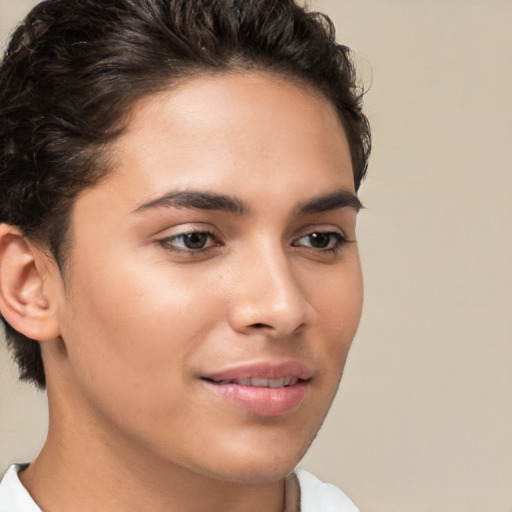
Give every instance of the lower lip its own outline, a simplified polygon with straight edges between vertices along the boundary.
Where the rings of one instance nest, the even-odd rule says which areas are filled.
[[[235,405],[244,409],[256,415],[269,417],[282,415],[295,409],[304,399],[307,385],[307,381],[301,381],[291,386],[277,388],[246,386],[234,383],[224,384],[219,384],[208,381],[204,382],[218,394]]]

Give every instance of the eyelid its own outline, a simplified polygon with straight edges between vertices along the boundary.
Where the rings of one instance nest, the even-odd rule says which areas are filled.
[[[338,225],[332,224],[312,224],[301,228],[294,237],[295,240],[314,233],[334,233],[338,234],[344,238],[349,239],[344,230]]]
[[[165,235],[160,235],[155,237],[155,242],[166,250],[185,255],[194,255],[205,252],[215,247],[219,247],[223,245],[220,239],[220,235],[211,226],[198,224],[195,225],[177,226],[175,231]],[[181,237],[184,237],[191,234],[204,234],[210,239],[210,243],[204,247],[195,249],[193,248],[179,247],[172,242]],[[164,230],[162,234],[171,230]]]
[[[161,229],[151,237],[156,241],[160,239],[169,239],[180,236],[198,232],[199,233],[207,233],[213,236],[218,236],[218,230],[210,224],[206,223],[196,222],[190,221],[192,222],[184,222]]]
[[[293,243],[296,247],[295,243],[305,238],[310,237],[316,234],[332,236],[337,239],[339,243],[343,243],[348,242],[347,238],[341,233],[340,233],[336,231],[320,231],[318,230],[304,235],[296,239]]]
[[[294,237],[291,246],[298,250],[304,250],[308,253],[320,257],[335,256],[346,246],[354,241],[348,238],[340,227],[330,224],[328,225],[311,225],[304,228],[299,231],[298,235]],[[311,236],[317,234],[327,235],[331,237],[328,243],[327,247],[314,247],[312,244],[298,243],[303,239]]]

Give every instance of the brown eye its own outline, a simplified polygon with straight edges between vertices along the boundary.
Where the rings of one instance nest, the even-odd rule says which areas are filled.
[[[171,250],[185,252],[199,251],[208,249],[208,248],[221,245],[220,243],[213,234],[205,231],[191,231],[193,232],[184,233],[163,239],[159,243],[165,248]]]
[[[314,232],[300,238],[300,239],[293,243],[293,246],[298,247],[306,247],[321,250],[336,250],[347,241],[344,236],[336,232]]]
[[[205,233],[195,232],[184,235],[180,235],[183,240],[183,244],[186,248],[195,250],[204,248],[208,240],[208,235]]]
[[[331,241],[331,234],[325,233],[314,233],[308,236],[311,247],[317,248],[321,248],[322,249],[328,247]]]

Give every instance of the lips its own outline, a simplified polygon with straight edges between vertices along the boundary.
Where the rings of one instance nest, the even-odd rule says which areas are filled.
[[[206,386],[219,397],[225,400],[232,405],[259,416],[280,416],[292,411],[303,402],[312,373],[305,365],[297,362],[286,362],[278,363],[270,362],[242,365],[208,375],[203,376],[202,379]]]
[[[296,377],[288,376],[288,377],[277,379],[254,378],[240,379],[231,380],[213,381],[219,384],[236,384],[244,386],[278,388],[291,386],[297,384],[300,378]]]

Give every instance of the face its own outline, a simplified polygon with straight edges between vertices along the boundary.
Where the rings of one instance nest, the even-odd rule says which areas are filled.
[[[82,418],[80,428],[99,429],[110,443],[122,441],[147,457],[162,460],[171,467],[226,480],[261,482],[283,477],[299,461],[318,430],[336,393],[347,353],[359,321],[362,298],[362,285],[355,229],[358,201],[355,195],[348,144],[332,104],[317,93],[266,74],[242,73],[196,78],[175,89],[146,98],[135,106],[127,130],[114,145],[115,169],[106,180],[78,197],[72,216],[73,244],[58,307],[60,332],[66,347],[66,365],[48,365],[49,380],[59,378],[66,405]]]

